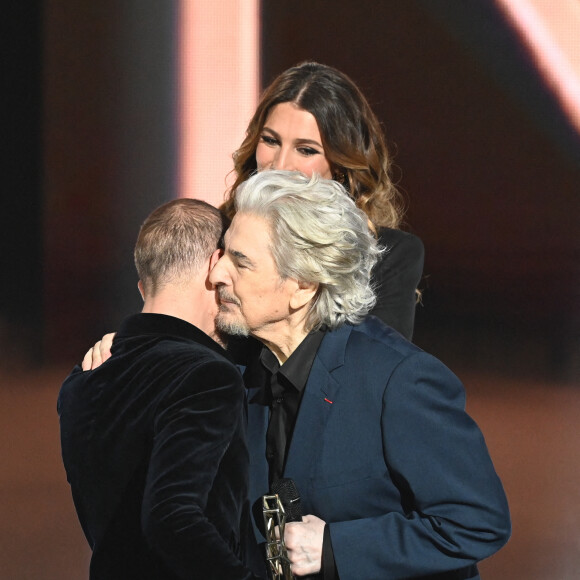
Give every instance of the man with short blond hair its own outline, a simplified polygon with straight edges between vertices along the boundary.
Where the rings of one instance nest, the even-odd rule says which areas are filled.
[[[142,312],[125,319],[115,339],[111,357],[100,367],[84,374],[78,366],[62,385],[58,400],[63,458],[79,519],[93,552],[90,565],[90,580],[167,580],[178,579],[253,580],[258,578],[243,564],[250,537],[247,490],[248,466],[244,416],[244,388],[240,372],[227,355],[215,323],[217,304],[214,289],[207,277],[220,255],[219,247],[226,223],[218,210],[199,200],[181,199],[167,203],[153,212],[142,226],[134,252],[144,304]]]

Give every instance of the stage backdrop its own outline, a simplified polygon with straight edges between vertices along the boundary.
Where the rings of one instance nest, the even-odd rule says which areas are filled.
[[[418,308],[415,341],[449,361],[457,357],[474,367],[533,373],[555,371],[571,378],[578,355],[580,239],[578,232],[580,212],[580,138],[540,69],[526,41],[494,2],[466,3],[454,0],[315,2],[295,0],[263,3],[262,46],[263,83],[267,83],[284,68],[310,58],[333,65],[350,75],[366,94],[382,122],[395,159],[397,177],[408,198],[407,228],[422,238],[426,247],[423,305]],[[568,21],[573,33],[576,20]]]
[[[16,347],[30,355],[29,361],[76,361],[84,349],[104,332],[115,329],[123,316],[140,308],[131,250],[141,221],[156,206],[174,196],[222,188],[227,170],[212,171],[221,182],[216,186],[190,185],[210,161],[228,164],[234,136],[223,149],[213,142],[210,119],[220,117],[217,139],[224,131],[220,96],[237,95],[229,87],[248,77],[250,99],[257,86],[247,65],[253,47],[261,62],[263,86],[287,66],[312,58],[339,67],[360,84],[382,121],[395,159],[398,183],[408,196],[407,228],[423,238],[426,249],[423,305],[418,308],[415,341],[451,363],[457,357],[473,367],[572,376],[578,347],[579,215],[580,149],[577,131],[520,28],[502,12],[505,2],[468,3],[444,0],[306,2],[302,0],[263,2],[261,31],[240,27],[253,12],[231,9],[230,20],[209,19],[208,42],[192,36],[193,54],[205,58],[204,68],[193,74],[187,62],[184,3],[49,0],[45,2],[10,3],[2,23],[7,50],[2,66],[7,106],[3,108],[5,185],[2,197],[2,267],[0,341],[7,363],[17,359]],[[239,46],[230,50],[232,59],[241,58],[242,74],[223,75],[224,60],[213,50],[220,40]],[[194,112],[192,126],[207,123],[195,154],[186,147],[187,111]],[[185,96],[206,89],[217,108],[206,114]],[[221,81],[214,87],[206,76],[212,62]],[[248,119],[237,119],[233,133],[242,133]],[[225,107],[237,117],[245,112]],[[198,166],[200,150],[207,156]]]

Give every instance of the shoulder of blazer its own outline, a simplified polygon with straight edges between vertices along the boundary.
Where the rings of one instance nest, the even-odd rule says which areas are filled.
[[[375,266],[374,273],[375,276],[381,276],[379,272],[383,270],[390,271],[414,271],[416,276],[420,276],[423,270],[425,250],[422,241],[417,237],[409,233],[387,228],[384,228],[378,231],[378,242],[381,247],[385,248],[385,252]]]
[[[375,316],[368,315],[363,322],[357,325],[345,324],[334,330],[327,332],[318,350],[317,357],[329,371],[350,362],[346,360],[349,349],[363,347],[367,349],[368,356],[377,356],[381,351],[395,353],[402,359],[422,350],[407,340],[395,330],[387,325]],[[356,364],[363,364],[369,362],[368,358],[362,360],[351,361]]]
[[[422,256],[424,253],[424,246],[422,240],[413,234],[400,230],[389,228],[380,228],[377,233],[378,243],[389,248],[399,248],[414,254]]]

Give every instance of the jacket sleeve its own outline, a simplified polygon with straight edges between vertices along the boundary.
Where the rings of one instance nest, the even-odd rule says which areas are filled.
[[[377,301],[371,313],[396,330],[410,341],[412,337],[417,299],[416,291],[422,275],[424,259],[424,248],[420,239],[414,235],[397,230],[383,228],[379,233],[379,243],[386,248],[380,260],[375,266],[372,274],[373,280],[376,285]]]
[[[461,382],[441,362],[426,353],[418,352],[406,358],[395,368],[384,390],[381,425],[384,460],[390,475],[400,491],[403,510],[374,517],[329,524],[339,576],[343,580],[359,578],[362,569],[365,577],[399,579],[425,576],[468,567],[493,554],[507,542],[511,529],[506,497],[489,455],[482,433],[465,411],[465,394]]]
[[[235,579],[246,580],[259,578],[245,568],[230,546],[206,515],[209,494],[223,457],[235,434],[239,430],[243,415],[244,388],[235,367],[218,362],[210,362],[197,367],[162,401],[156,412],[154,442],[143,502],[142,523],[147,540],[179,578]],[[244,474],[231,473],[232,478],[241,484]]]

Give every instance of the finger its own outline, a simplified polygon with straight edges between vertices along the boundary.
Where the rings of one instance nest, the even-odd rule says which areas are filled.
[[[99,354],[100,360],[99,364],[100,364],[110,358],[112,345],[115,333],[111,333],[104,335],[99,344]]]
[[[104,335],[99,343],[99,364],[101,364],[107,360],[111,355],[111,350],[114,337],[115,337],[115,333],[109,333]]]
[[[284,539],[286,546],[297,550],[303,537],[304,527],[302,522],[290,522],[286,524],[284,534]]]
[[[320,572],[320,567],[310,562],[303,562],[301,563],[291,563],[290,568],[291,572],[297,577],[315,575]]]
[[[82,361],[82,370],[85,371],[91,370],[92,366],[92,354],[93,348],[90,348],[85,355]]]
[[[97,368],[102,362],[101,355],[100,351],[101,341],[98,341],[93,347],[91,350],[92,352],[91,366],[91,370]]]

